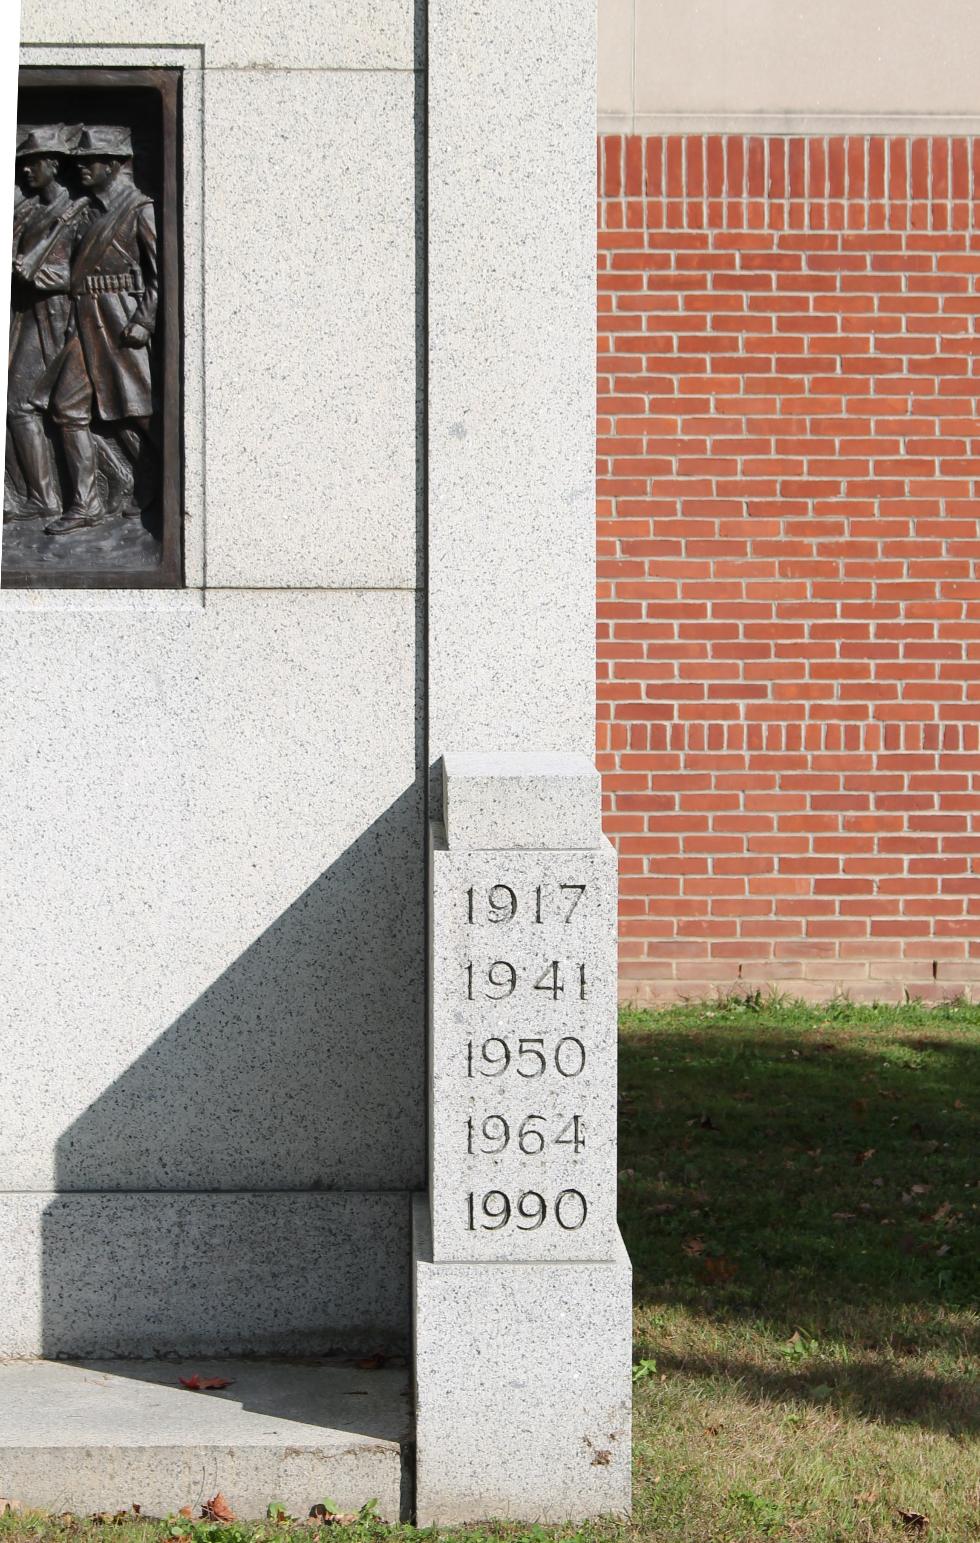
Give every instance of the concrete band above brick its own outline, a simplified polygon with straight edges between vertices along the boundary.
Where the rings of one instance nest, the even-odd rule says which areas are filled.
[[[972,990],[980,976],[976,875],[980,674],[977,393],[974,326],[980,306],[980,142],[958,136],[696,136],[608,136],[600,141],[599,554],[599,743],[606,797],[605,827],[620,850],[622,996],[647,999],[774,985],[808,996],[928,997]]]
[[[667,129],[803,131],[828,129],[836,118],[839,129],[887,130],[908,127],[912,115],[937,115],[937,130],[952,130],[980,111],[976,62],[980,45],[980,13],[971,0],[868,0],[823,0],[820,5],[773,0],[599,0],[599,126],[601,132],[659,132]]]

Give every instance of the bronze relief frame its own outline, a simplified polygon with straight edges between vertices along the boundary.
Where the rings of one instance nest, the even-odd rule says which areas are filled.
[[[5,472],[2,585],[19,587],[112,588],[179,587],[183,583],[181,431],[180,168],[181,72],[173,68],[23,67],[20,79]]]

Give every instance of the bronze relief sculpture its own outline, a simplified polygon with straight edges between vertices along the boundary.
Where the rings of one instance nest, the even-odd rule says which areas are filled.
[[[4,503],[3,582],[86,585],[179,583],[179,536],[176,491],[176,310],[170,298],[170,348],[162,347],[161,272],[157,207],[162,200],[142,186],[135,162],[133,129],[129,123],[56,121],[21,125],[16,148],[17,195],[14,215]],[[75,90],[67,101],[85,103],[85,93]],[[104,105],[106,93],[92,93],[93,105]],[[176,279],[172,240],[169,283]]]
[[[14,212],[7,411],[8,432],[4,520],[60,517],[61,507],[53,457],[42,418],[42,409],[34,402],[40,380],[62,351],[69,324],[71,255],[75,229],[83,214],[85,199],[73,199],[64,184],[64,162],[76,137],[61,124],[21,132],[16,154],[23,192]]]

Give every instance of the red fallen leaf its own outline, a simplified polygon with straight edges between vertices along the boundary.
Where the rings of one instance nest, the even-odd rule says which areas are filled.
[[[386,1357],[383,1353],[378,1352],[371,1356],[360,1360],[355,1363],[356,1368],[363,1371],[374,1371],[380,1369],[385,1365]]]
[[[202,1519],[212,1521],[231,1523],[237,1519],[224,1495],[219,1491],[216,1495],[202,1505],[201,1511]]]
[[[220,1390],[232,1386],[232,1380],[221,1378],[201,1378],[197,1373],[188,1378],[180,1377],[179,1382],[186,1390],[197,1391]]]
[[[709,1281],[723,1282],[733,1279],[738,1271],[738,1263],[723,1256],[707,1256],[703,1262],[705,1273]]]

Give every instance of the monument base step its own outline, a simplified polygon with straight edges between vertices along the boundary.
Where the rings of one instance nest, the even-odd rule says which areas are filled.
[[[221,1491],[236,1517],[246,1520],[264,1517],[271,1501],[281,1503],[290,1515],[305,1517],[313,1505],[328,1499],[340,1511],[355,1512],[374,1498],[378,1515],[394,1523],[408,1516],[407,1460],[412,1434],[409,1371],[398,1367],[368,1371],[346,1364],[277,1360],[193,1361],[34,1361],[0,1362],[0,1493],[26,1506],[59,1513],[117,1512],[137,1504],[145,1516],[166,1516],[188,1505],[198,1517],[202,1504]],[[188,1392],[178,1379],[193,1376],[229,1379],[226,1390]]]

